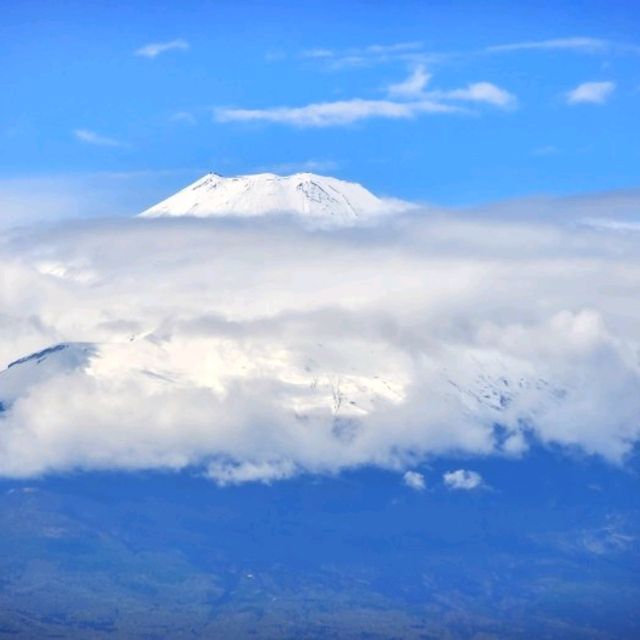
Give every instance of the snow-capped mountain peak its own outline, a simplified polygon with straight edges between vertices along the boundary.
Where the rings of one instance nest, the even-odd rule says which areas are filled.
[[[227,177],[214,173],[209,173],[170,197],[141,213],[140,217],[150,218],[183,216],[206,217],[253,217],[279,213],[299,216],[317,225],[346,226],[353,225],[379,215],[408,208],[408,203],[377,197],[359,184],[310,173],[298,173],[287,176],[265,173]]]

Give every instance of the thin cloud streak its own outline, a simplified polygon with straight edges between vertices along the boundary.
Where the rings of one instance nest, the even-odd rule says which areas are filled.
[[[352,56],[357,57],[376,57],[420,51],[423,49],[423,43],[418,41],[395,43],[384,45],[376,44],[363,47],[356,47],[343,50],[338,50],[326,48],[317,48],[306,50],[301,53],[302,57],[319,59],[334,58],[344,58]]]
[[[530,51],[535,52],[568,52],[597,55],[608,54],[640,54],[640,45],[613,41],[594,37],[572,36],[570,37],[516,42],[487,46],[478,50],[433,51],[425,50],[423,42],[413,42],[388,45],[375,45],[359,48],[355,47],[341,50],[319,47],[300,52],[299,57],[317,61],[328,69],[337,71],[345,68],[363,66],[372,66],[376,64],[399,63],[418,65],[436,64],[456,59],[471,58],[487,54],[504,54]]]
[[[594,81],[582,83],[565,94],[566,101],[568,105],[585,104],[602,104],[606,103],[613,93],[616,87],[616,83],[609,81]]]
[[[85,129],[77,129],[72,132],[76,139],[84,143],[96,146],[109,147],[123,147],[128,146],[123,142],[111,137],[105,136],[91,130]]]
[[[377,65],[402,62],[408,64],[421,64],[440,58],[425,52],[423,43],[419,41],[403,42],[383,45],[377,44],[361,47],[352,47],[345,49],[335,49],[323,47],[317,47],[300,52],[299,57],[321,63],[325,69],[338,70],[355,67],[365,67]]]
[[[528,51],[563,51],[588,54],[640,54],[640,45],[626,43],[591,37],[568,37],[563,38],[533,41],[526,41],[486,47],[483,51],[487,53],[506,53]]]
[[[608,41],[596,38],[584,37],[571,37],[536,41],[526,41],[486,47],[485,51],[492,53],[513,52],[519,51],[536,50],[540,51],[549,50],[561,50],[594,53],[603,52],[613,45]]]
[[[515,108],[517,104],[517,100],[515,96],[509,92],[489,82],[470,83],[466,88],[447,91],[440,91],[430,92],[429,95],[435,98],[475,102],[484,103],[505,109]]]
[[[434,114],[461,113],[461,108],[428,100],[409,102],[396,102],[388,100],[367,100],[357,98],[349,100],[308,104],[301,107],[279,107],[260,109],[219,108],[214,111],[214,117],[219,122],[265,122],[285,124],[301,127],[323,127],[348,125],[371,118],[401,119],[410,119],[422,114]]]
[[[425,88],[432,76],[426,69],[425,65],[418,65],[407,79],[398,83],[393,84],[388,87],[388,92],[390,96],[409,97],[415,97],[419,96],[424,92]]]
[[[138,49],[134,53],[134,55],[151,59],[153,59],[164,53],[174,50],[181,50],[183,51],[189,49],[189,43],[181,38],[166,42],[162,42],[150,43]]]

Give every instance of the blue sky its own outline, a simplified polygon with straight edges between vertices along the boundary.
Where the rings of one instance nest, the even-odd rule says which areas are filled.
[[[638,12],[633,2],[581,2],[490,3],[394,2],[132,2],[10,2],[3,4],[0,45],[0,82],[5,96],[0,105],[0,173],[3,181],[27,185],[33,178],[50,184],[93,184],[96,176],[144,176],[146,186],[135,205],[162,197],[208,170],[231,174],[270,170],[283,173],[306,169],[359,181],[377,193],[444,204],[466,204],[538,193],[565,194],[636,187],[639,181],[638,110],[640,99]],[[338,116],[311,123],[309,113],[319,104]],[[359,119],[352,114],[359,107],[370,114]],[[120,208],[134,205],[125,197]],[[273,111],[284,107],[300,111]]]

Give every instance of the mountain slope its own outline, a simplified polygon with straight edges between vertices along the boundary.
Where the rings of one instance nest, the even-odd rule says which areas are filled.
[[[114,389],[137,388],[145,397],[183,389],[206,390],[222,400],[237,386],[268,380],[280,389],[278,402],[284,412],[305,420],[312,416],[322,419],[358,419],[380,415],[393,415],[405,402],[412,402],[409,379],[403,367],[391,364],[385,351],[373,349],[364,362],[336,362],[331,345],[310,344],[302,348],[282,343],[272,344],[210,337],[195,342],[197,357],[183,342],[161,341],[152,336],[125,342],[59,344],[16,361],[0,372],[0,406],[8,410],[15,400],[28,394],[36,387],[62,376],[79,373]],[[446,405],[457,407],[457,415],[489,424],[503,420],[517,422],[534,407],[541,410],[558,402],[558,389],[544,380],[531,375],[523,363],[505,362],[490,352],[477,351],[461,358],[455,367],[436,367],[431,385],[434,392]]]
[[[378,198],[359,184],[309,173],[299,173],[288,176],[279,176],[271,173],[226,177],[213,173],[209,173],[172,196],[141,213],[140,217],[150,218],[179,216],[216,217],[224,216],[253,217],[277,213],[293,214],[315,223],[342,226],[352,225],[374,216],[407,208],[407,203]]]
[[[94,346],[87,343],[61,343],[19,359],[9,365],[5,370],[0,372],[0,411],[8,408],[16,399],[27,394],[33,387],[46,382],[54,377],[67,374],[85,366],[94,352]]]

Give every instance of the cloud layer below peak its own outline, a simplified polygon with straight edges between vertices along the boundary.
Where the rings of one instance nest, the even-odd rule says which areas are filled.
[[[633,237],[603,226],[518,222],[517,211],[494,211],[483,218],[420,212],[381,222],[377,228],[314,232],[278,218],[261,221],[129,220],[75,223],[8,236],[0,249],[1,358],[3,365],[54,344],[70,345],[0,373],[0,475],[23,476],[81,468],[198,468],[221,484],[254,480],[272,481],[300,473],[333,473],[349,467],[374,464],[403,471],[429,456],[459,452],[469,455],[523,455],[532,442],[553,443],[622,462],[639,438],[640,387],[639,344],[640,253]]]

